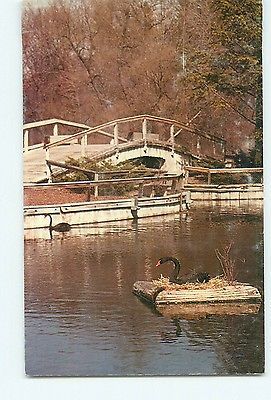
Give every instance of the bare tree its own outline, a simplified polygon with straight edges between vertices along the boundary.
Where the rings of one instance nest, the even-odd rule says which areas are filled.
[[[211,133],[223,135],[237,146],[244,142],[243,132],[249,130],[248,125],[213,92],[200,98],[194,96],[194,83],[188,78],[202,68],[196,54],[213,51],[210,44],[210,28],[212,17],[209,0],[106,0],[102,1],[96,0],[53,0],[46,6],[38,7],[29,5],[25,7],[23,17],[24,110],[24,120],[28,121],[46,118],[58,117],[96,124],[113,118],[144,113],[148,113],[175,118],[184,122],[189,122]],[[242,102],[236,97],[235,102]]]

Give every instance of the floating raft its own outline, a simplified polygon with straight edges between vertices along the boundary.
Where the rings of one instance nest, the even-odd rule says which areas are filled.
[[[211,284],[195,284],[183,285],[169,284],[165,286],[157,281],[150,282],[146,281],[137,281],[133,286],[133,293],[139,297],[155,305],[158,311],[164,315],[171,316],[183,314],[188,316],[192,313],[201,315],[210,314],[230,314],[253,313],[258,312],[261,301],[261,295],[257,288],[245,283],[241,283],[237,282],[232,285],[227,284],[217,287]]]

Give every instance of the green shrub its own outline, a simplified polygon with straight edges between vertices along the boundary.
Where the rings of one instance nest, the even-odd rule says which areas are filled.
[[[66,165],[73,166],[88,170],[99,172],[99,180],[104,180],[113,179],[115,180],[127,177],[132,178],[152,175],[153,173],[143,165],[136,165],[132,162],[128,161],[115,165],[107,161],[95,162],[85,157],[77,159],[70,157],[65,161]],[[134,184],[125,184],[127,183],[119,184],[113,183],[108,185],[99,187],[99,195],[106,196],[119,196],[124,195],[130,192],[134,189]],[[90,174],[78,171],[66,171],[54,177],[54,182],[69,182],[94,180],[94,173]],[[94,194],[94,189],[89,193]],[[122,174],[121,171],[127,171]]]

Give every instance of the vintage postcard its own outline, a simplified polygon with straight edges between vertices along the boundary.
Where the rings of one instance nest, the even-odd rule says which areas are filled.
[[[263,166],[262,157],[263,128],[262,105],[262,5],[260,0],[35,0],[23,2],[22,23],[24,123],[23,128],[25,355],[25,373],[30,376],[214,376],[263,374],[264,368]]]

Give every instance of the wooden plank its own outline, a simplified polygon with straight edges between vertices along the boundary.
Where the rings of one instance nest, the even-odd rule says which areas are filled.
[[[23,150],[27,152],[29,149],[29,131],[27,130],[26,129],[23,135]]]
[[[97,172],[93,170],[89,170],[81,168],[71,165],[64,163],[59,162],[50,160],[47,160],[47,164],[54,166],[57,166],[64,169],[81,172],[85,173],[87,175],[92,175],[96,173]]]
[[[263,172],[263,168],[259,168],[229,168],[211,169],[209,170],[211,174],[225,174],[223,173],[230,174],[238,174],[257,173],[261,173]]]
[[[185,184],[185,189],[187,189],[192,192],[211,193],[223,193],[244,192],[250,192],[257,191],[262,189],[263,191],[263,185],[255,185],[251,184],[250,186],[245,186],[241,185],[233,187],[226,188],[225,186],[221,187],[219,186],[215,187],[211,186],[210,188],[205,187],[207,188],[197,186],[191,187],[192,186],[188,187]]]
[[[210,185],[206,184],[192,183],[188,183],[190,184],[185,184],[185,188],[191,190],[196,189],[194,190],[201,189],[209,189],[207,190],[214,189],[218,189],[216,188],[223,189],[237,189],[243,188],[241,189],[257,188],[257,187],[261,188],[264,186],[260,183],[250,184],[251,183],[233,184],[212,184]]]
[[[23,186],[25,187],[40,188],[48,186],[49,187],[67,187],[65,188],[72,187],[80,187],[92,185],[94,186],[97,185],[117,184],[122,183],[137,183],[152,182],[168,180],[172,180],[173,178],[177,179],[179,175],[168,175],[166,176],[149,177],[131,178],[100,180],[98,182],[94,181],[89,181],[67,182],[63,182],[51,183],[49,186],[48,183],[42,184],[27,184]]]
[[[48,120],[43,120],[30,123],[27,123],[23,125],[23,129],[29,129],[56,124],[56,123],[68,126],[76,127],[85,129],[89,129],[90,127],[90,126],[83,124],[70,121],[63,120],[59,119],[46,119]]]
[[[192,172],[196,172],[209,173],[209,170],[211,169],[204,167],[198,167],[190,166],[186,166],[183,168],[187,171]]]
[[[258,168],[260,167],[254,168],[223,168],[211,169],[204,167],[184,166],[185,170],[192,172],[198,172],[214,174],[228,174],[235,173],[240,174],[245,173],[243,174],[250,173],[261,173],[263,172],[263,168]]]
[[[194,119],[198,117],[197,116],[201,114],[202,110],[199,111],[184,125],[189,126]],[[174,137],[176,137],[181,133],[183,129],[182,128],[178,130],[174,135]]]
[[[156,304],[171,304],[194,303],[232,302],[241,301],[261,301],[261,296],[258,290],[254,287],[248,285],[238,284],[215,289],[197,289],[169,290],[165,290],[158,294],[155,301]]]
[[[105,175],[106,174],[125,174],[125,173],[130,174],[142,172],[142,173],[149,172],[153,172],[159,175],[160,174],[166,174],[162,171],[157,169],[152,168],[148,168],[148,170],[141,168],[142,169],[130,170],[122,170],[116,171],[112,170],[104,171],[99,171],[100,173]]]
[[[190,128],[185,124],[175,120],[166,118],[148,115],[144,115],[145,118],[151,121],[155,121],[167,124],[180,126],[183,129],[202,137],[204,137],[207,139],[219,142],[225,144],[226,140],[217,136],[203,132],[202,132],[195,128]]]
[[[72,135],[67,135],[67,137],[59,140],[57,142],[57,140],[53,142],[46,145],[44,146],[47,147],[54,147],[63,144],[68,143],[75,140],[76,139],[80,139],[82,136],[91,134],[92,133],[98,133],[108,137],[112,139],[114,138],[114,135],[104,131],[100,129],[93,128],[89,128],[89,129],[81,131]],[[127,139],[123,138],[124,137],[119,136],[119,141],[126,142],[127,142]]]
[[[42,148],[44,147],[44,143],[39,143],[37,144],[28,146],[28,147],[27,151],[31,151]],[[26,152],[25,148],[23,148],[23,152]]]

